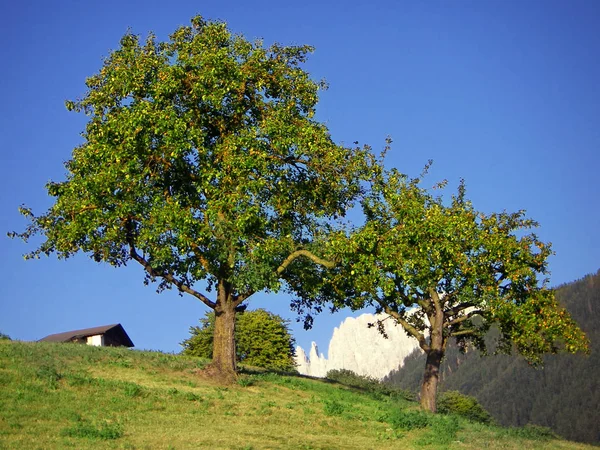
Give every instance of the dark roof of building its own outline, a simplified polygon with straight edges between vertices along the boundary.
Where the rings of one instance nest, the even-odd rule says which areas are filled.
[[[39,341],[50,342],[68,342],[73,340],[86,338],[89,336],[110,334],[114,338],[118,339],[122,346],[133,347],[133,343],[125,331],[121,324],[113,324],[102,326],[70,331],[49,335],[39,340]]]

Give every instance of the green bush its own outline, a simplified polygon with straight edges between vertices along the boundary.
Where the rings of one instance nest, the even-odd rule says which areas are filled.
[[[236,313],[235,332],[237,360],[245,365],[260,367],[272,370],[291,371],[295,370],[294,353],[295,341],[290,331],[288,321],[277,315],[261,309]],[[215,316],[214,312],[208,312],[204,318],[200,319],[200,326],[190,327],[191,337],[182,342],[184,355],[208,358],[212,358]]]
[[[492,417],[479,403],[476,398],[462,394],[457,391],[448,391],[439,395],[437,406],[438,412],[445,414],[455,414],[471,421],[487,424],[492,423]]]

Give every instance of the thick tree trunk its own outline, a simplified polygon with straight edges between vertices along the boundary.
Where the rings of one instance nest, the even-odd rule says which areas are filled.
[[[235,307],[229,295],[221,289],[219,289],[217,304],[215,310],[215,326],[213,342],[213,357],[211,365],[217,376],[226,383],[235,381],[237,377],[236,368],[236,350],[234,330],[235,328]]]
[[[432,348],[427,354],[425,370],[424,376],[421,388],[420,403],[422,408],[435,413],[437,409],[437,405],[436,398],[439,379],[439,375],[440,367],[443,356],[443,350],[435,350]]]

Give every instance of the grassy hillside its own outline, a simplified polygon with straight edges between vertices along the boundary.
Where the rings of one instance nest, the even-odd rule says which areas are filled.
[[[417,405],[399,395],[379,392],[366,392],[329,382],[269,373],[244,374],[236,386],[222,387],[204,377],[201,369],[207,361],[174,355],[78,345],[0,341],[0,449],[52,449],[56,448],[89,449],[115,448],[130,449],[177,449],[198,448],[221,449],[385,449],[389,448],[510,449],[583,449],[591,447],[552,438],[543,429],[509,429],[472,423],[457,416],[433,416],[417,411]]]

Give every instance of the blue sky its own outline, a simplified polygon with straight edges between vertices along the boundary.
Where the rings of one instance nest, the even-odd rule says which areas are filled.
[[[162,39],[196,14],[227,21],[233,31],[270,43],[311,44],[317,49],[305,67],[315,79],[326,78],[331,88],[322,94],[318,112],[337,142],[361,141],[381,150],[388,134],[395,140],[387,164],[415,176],[429,158],[435,160],[429,181],[448,179],[453,187],[463,177],[475,207],[486,212],[524,209],[542,225],[537,235],[552,243],[557,256],[551,257],[552,285],[571,281],[600,268],[600,185],[597,172],[600,167],[600,38],[596,28],[600,20],[600,3],[593,0],[529,1],[498,0],[476,1],[458,0],[345,2],[217,1],[194,2],[120,1],[85,2],[66,1],[1,2],[0,53],[0,267],[0,330],[16,339],[35,340],[53,332],[121,322],[138,348],[179,351],[179,344],[206,309],[195,299],[168,292],[159,295],[142,284],[142,269],[133,265],[120,269],[99,265],[82,255],[63,262],[54,258],[25,262],[20,256],[32,247],[6,237],[6,231],[21,230],[25,223],[16,210],[23,202],[39,213],[51,205],[43,187],[47,181],[64,179],[63,164],[80,141],[86,118],[66,111],[64,101],[85,93],[84,79],[99,70],[104,58],[128,29],[143,36],[151,29]],[[296,341],[306,349],[314,339],[325,352],[332,330],[350,312],[318,316],[313,330],[305,332],[288,310],[289,298],[258,294],[249,307],[263,307],[291,319]]]

